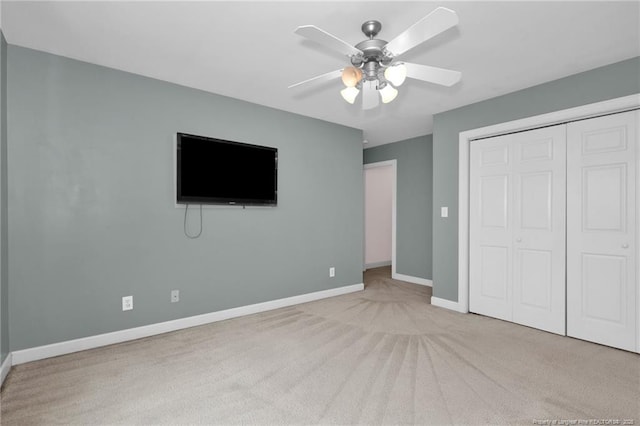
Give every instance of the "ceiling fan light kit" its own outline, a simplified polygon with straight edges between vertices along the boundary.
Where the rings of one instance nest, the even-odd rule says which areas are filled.
[[[441,85],[450,86],[457,83],[461,77],[461,72],[422,65],[395,61],[398,57],[418,45],[456,25],[458,21],[457,14],[449,8],[439,7],[389,42],[375,38],[382,28],[381,22],[374,20],[369,20],[362,24],[361,31],[369,38],[354,46],[313,25],[299,26],[294,33],[324,45],[346,55],[351,62],[351,66],[321,75],[290,86],[290,88],[310,83],[322,82],[340,76],[345,86],[340,92],[346,102],[353,104],[361,91],[363,92],[362,101],[363,109],[370,109],[378,106],[380,99],[384,104],[393,101],[398,95],[397,87],[401,86],[407,77]],[[375,97],[373,91],[378,93]]]

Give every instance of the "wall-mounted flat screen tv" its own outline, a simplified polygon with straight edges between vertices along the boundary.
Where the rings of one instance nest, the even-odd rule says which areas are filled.
[[[274,207],[277,203],[277,178],[278,150],[274,148],[181,133],[177,133],[176,175],[177,203],[184,204],[262,205]]]

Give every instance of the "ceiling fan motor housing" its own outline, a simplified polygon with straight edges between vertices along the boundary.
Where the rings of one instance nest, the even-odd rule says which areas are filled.
[[[391,63],[392,57],[388,56],[384,50],[384,47],[387,43],[387,41],[379,39],[372,39],[374,38],[358,43],[355,47],[361,51],[362,51],[362,55],[354,55],[351,59],[352,64],[357,67],[362,67],[364,79],[368,81],[384,79],[382,69]],[[365,26],[372,22],[378,22],[376,21],[368,21],[363,24],[363,32],[367,33],[365,30]]]
[[[386,41],[379,39],[370,39],[362,42],[358,43],[355,47],[363,52],[363,56],[365,60],[371,60],[373,59],[380,60],[386,56],[383,51],[383,47],[388,43]]]

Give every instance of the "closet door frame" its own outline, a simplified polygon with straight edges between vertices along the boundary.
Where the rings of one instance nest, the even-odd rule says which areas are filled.
[[[470,193],[469,176],[470,169],[469,158],[471,141],[475,139],[490,137],[512,132],[530,130],[538,127],[561,124],[570,121],[589,118],[606,114],[626,111],[640,107],[640,93],[627,96],[526,118],[461,132],[459,136],[459,146],[458,231],[458,302],[432,297],[432,304],[464,313],[469,313],[469,197]],[[636,302],[638,307],[638,331],[636,352],[640,353],[640,291],[637,291],[638,298]],[[636,279],[640,282],[640,261],[636,267]],[[640,178],[640,155],[638,155],[636,166],[639,172],[635,175]],[[636,211],[636,222],[640,225],[640,207]],[[640,244],[640,237],[636,231],[636,245]],[[640,193],[640,183],[635,186]]]

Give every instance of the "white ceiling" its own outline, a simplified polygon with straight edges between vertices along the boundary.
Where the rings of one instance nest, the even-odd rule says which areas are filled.
[[[132,2],[58,1],[34,2],[5,0],[2,4],[2,27],[8,43],[86,61],[361,129],[371,146],[431,133],[434,114],[590,69],[640,55],[640,1],[540,2],[324,2],[237,2],[204,1],[198,2],[136,1]],[[395,101],[368,112],[343,101],[338,93],[342,86],[339,79],[309,89],[287,90],[289,85],[348,65],[347,58],[292,33],[297,26],[313,24],[353,44],[363,41],[360,25],[368,19],[381,20],[383,27],[378,37],[388,41],[438,6],[444,6],[457,11],[460,21],[459,25],[407,53],[403,60],[461,71],[463,80],[451,89],[408,79]]]

